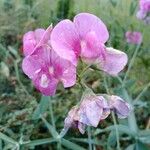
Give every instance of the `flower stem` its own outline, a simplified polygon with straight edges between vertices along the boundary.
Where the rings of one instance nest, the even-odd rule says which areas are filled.
[[[55,130],[56,128],[54,118],[53,110],[52,105],[52,97],[50,97],[49,102],[49,107],[51,120],[52,125],[54,128]]]
[[[114,113],[113,110],[111,114],[112,116],[115,128],[116,135],[117,143],[117,150],[121,150],[120,146],[119,137],[119,131],[118,130],[116,118]]]
[[[129,65],[127,71],[123,80],[123,86],[126,80],[133,65],[136,57],[139,49],[140,49],[141,44],[138,44],[134,52]]]
[[[92,149],[91,136],[91,127],[89,125],[87,129],[88,131],[88,140],[89,146],[89,150],[93,150]]]
[[[117,150],[121,150],[120,146],[119,133],[118,129],[117,124],[116,118],[114,113],[112,110],[111,116],[112,114],[113,121],[115,128],[116,133],[117,145]],[[105,75],[104,76],[104,84],[107,94],[110,94],[108,87],[107,81]]]

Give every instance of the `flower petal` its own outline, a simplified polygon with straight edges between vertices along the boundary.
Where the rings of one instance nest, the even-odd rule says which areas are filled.
[[[55,95],[58,82],[58,80],[52,77],[51,78],[46,75],[45,73],[41,72],[40,72],[36,78],[34,78],[33,82],[36,88],[43,94],[47,96],[51,96]],[[44,82],[46,83],[41,83]]]
[[[77,29],[79,33],[81,38],[84,38],[87,34],[88,33],[92,31],[93,32],[95,32],[97,38],[99,39],[100,43],[104,43],[108,40],[109,36],[109,34],[107,28],[103,22],[102,22],[100,18],[99,18],[94,15],[87,13],[81,13],[77,15],[74,18],[74,22]]]
[[[74,23],[69,20],[63,20],[55,26],[51,34],[51,44],[55,52],[61,57],[68,60],[74,64],[75,65],[77,65],[77,59],[79,55],[80,47],[79,41],[79,37],[75,28]]]
[[[116,76],[120,71],[124,69],[125,65],[126,65],[128,60],[127,56],[124,52],[111,48],[106,48],[106,50],[105,59],[101,59],[99,64],[98,64],[100,68],[101,69],[111,75]]]
[[[129,114],[131,110],[131,109],[130,105],[121,98],[118,96],[116,96],[112,95],[109,102],[110,102],[110,106],[115,109],[115,111],[117,114],[119,118],[126,118]]]
[[[22,66],[23,72],[31,79],[33,79],[37,73],[41,70],[41,65],[37,62],[35,57],[27,56],[23,59]]]

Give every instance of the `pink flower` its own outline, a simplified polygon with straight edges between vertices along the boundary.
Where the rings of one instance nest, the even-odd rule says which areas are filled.
[[[114,111],[120,119],[126,118],[129,114],[131,110],[131,109],[130,105],[118,96],[112,95],[113,96],[107,95],[96,95],[90,91],[86,91],[82,97],[80,105],[77,105],[72,108],[69,112],[67,118],[66,116],[64,127],[64,131],[65,131],[69,130],[67,129],[73,126],[78,128],[81,133],[84,134],[86,126],[90,126],[97,127],[100,121],[106,119],[112,110],[113,111]]]
[[[140,44],[142,41],[142,34],[139,32],[134,32],[128,31],[127,33],[126,31],[125,37],[126,35],[126,39],[128,43],[136,44]]]
[[[26,53],[24,54],[28,55],[23,59],[22,67],[25,74],[31,79],[32,79],[33,83],[38,90],[45,95],[53,95],[55,94],[58,83],[62,82],[65,88],[70,87],[74,85],[76,80],[76,68],[73,64],[68,61],[61,58],[55,53],[51,47],[50,42],[50,36],[52,28],[51,25],[47,30],[39,34],[39,40],[37,37],[36,41],[35,39],[36,43],[29,42],[28,44],[29,48],[27,46]],[[25,40],[26,45],[27,41]],[[33,33],[35,32],[30,31]]]
[[[119,96],[111,95],[113,96],[109,96],[109,103],[110,109],[113,109],[116,113],[118,116],[118,118],[122,119],[127,117],[129,114],[131,110],[131,106],[121,98]]]
[[[140,0],[139,2],[140,8],[141,10],[147,13],[150,12],[150,0]]]
[[[127,62],[127,55],[124,53],[114,49],[108,48],[105,47],[105,43],[106,43],[109,37],[109,34],[107,28],[103,22],[97,17],[91,14],[85,13],[81,13],[74,17],[74,18],[73,22],[67,19],[60,22],[56,25],[52,32],[51,37],[51,43],[54,50],[58,55],[68,60],[74,64],[75,65],[77,65],[77,63],[80,56],[85,62],[89,63],[93,63],[98,60],[98,62],[101,62],[102,66],[100,64],[101,69],[112,75],[116,75],[123,69]],[[121,65],[112,65],[109,60]],[[120,68],[116,68],[114,67],[119,67]],[[121,63],[120,62],[121,59]]]
[[[101,120],[105,119],[110,114],[110,110],[108,106],[107,102],[103,96],[89,95],[89,94],[85,96],[84,96],[82,100],[81,99],[81,104],[78,106],[73,107],[69,112],[67,118],[66,116],[64,128],[66,129],[71,127],[72,126],[77,126],[79,130],[83,135],[85,131],[85,127],[88,125],[89,126],[97,127],[100,121]]]

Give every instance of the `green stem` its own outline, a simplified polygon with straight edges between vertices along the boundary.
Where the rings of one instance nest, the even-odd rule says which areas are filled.
[[[140,99],[142,97],[140,96],[144,96],[143,95],[147,90],[150,86],[150,81],[144,88],[140,94],[138,95],[134,101],[134,102]]]
[[[111,114],[112,116],[115,128],[116,135],[117,143],[117,150],[121,150],[120,146],[119,137],[119,131],[118,130],[116,118],[114,113],[113,110]]]
[[[56,127],[55,124],[53,111],[52,102],[52,97],[50,97],[49,102],[49,107],[51,120],[52,125],[56,131]]]
[[[134,52],[129,65],[127,71],[123,80],[123,86],[126,80],[133,65],[136,57],[139,49],[140,49],[141,44],[137,45],[137,46]]]
[[[117,145],[117,149],[120,150],[121,150],[120,146],[119,133],[118,129],[117,124],[116,118],[114,113],[112,110],[111,116],[112,114],[113,121],[115,128],[116,133]],[[107,82],[105,75],[104,76],[104,84],[107,94],[109,94],[110,96],[110,94]]]
[[[91,127],[89,125],[87,129],[88,129],[88,140],[89,146],[89,150],[93,150],[92,149],[91,136]]]

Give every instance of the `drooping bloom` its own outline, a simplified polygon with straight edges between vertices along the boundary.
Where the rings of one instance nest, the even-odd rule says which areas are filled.
[[[128,43],[136,44],[140,44],[142,41],[142,36],[141,32],[134,32],[128,31],[127,33],[126,31],[125,37],[126,35],[126,39]]]
[[[67,60],[65,60],[57,55],[53,50],[50,44],[50,36],[52,28],[51,25],[47,30],[39,34],[39,39],[37,40],[36,38],[34,46],[32,42],[28,43],[28,47],[25,47],[25,53],[26,57],[23,60],[22,67],[24,72],[33,82],[33,83],[38,90],[45,95],[54,95],[56,91],[56,88],[59,82],[62,82],[65,88],[70,87],[74,85],[76,80],[76,67],[71,63]],[[32,33],[36,34],[33,32],[32,32]]]
[[[82,100],[81,99],[81,104],[78,106],[73,107],[69,112],[67,118],[66,116],[64,128],[70,128],[72,126],[77,126],[79,130],[82,134],[84,134],[86,125],[87,126],[90,126],[97,127],[100,121],[101,120],[106,119],[110,112],[110,110],[108,106],[107,102],[103,96],[89,95],[84,96]]]
[[[101,69],[112,75],[116,75],[123,69],[127,62],[127,55],[123,52],[111,48],[107,48],[105,45],[109,37],[109,34],[107,28],[103,22],[97,17],[91,14],[87,13],[81,13],[77,15],[74,18],[73,22],[67,19],[60,22],[55,26],[52,32],[51,37],[51,43],[54,50],[58,55],[68,60],[74,64],[76,66],[79,58],[80,56],[86,63],[100,62],[100,65]],[[110,59],[111,60],[116,63],[121,65],[115,65],[114,66],[110,63]],[[120,64],[120,60],[122,61]],[[107,69],[105,68],[109,68],[109,70]],[[119,68],[115,68],[118,67],[119,66]]]
[[[111,95],[113,96],[109,96],[109,105],[110,109],[114,110],[118,117],[118,118],[122,119],[127,117],[129,114],[131,110],[131,106],[121,98],[119,96]]]
[[[82,134],[84,134],[86,126],[90,126],[97,127],[100,121],[106,119],[112,110],[113,111],[114,111],[120,119],[126,118],[129,114],[131,110],[131,109],[130,105],[118,96],[112,95],[111,96],[109,95],[103,94],[105,95],[93,95],[95,94],[90,92],[88,93],[86,92],[82,97],[80,105],[77,105],[72,108],[69,112],[67,117],[66,117],[64,126],[64,130],[68,130],[71,126],[73,126],[77,127]]]
[[[150,17],[150,0],[139,0],[139,9],[136,15],[138,19],[143,20],[146,24],[150,24],[150,22],[148,18]]]

